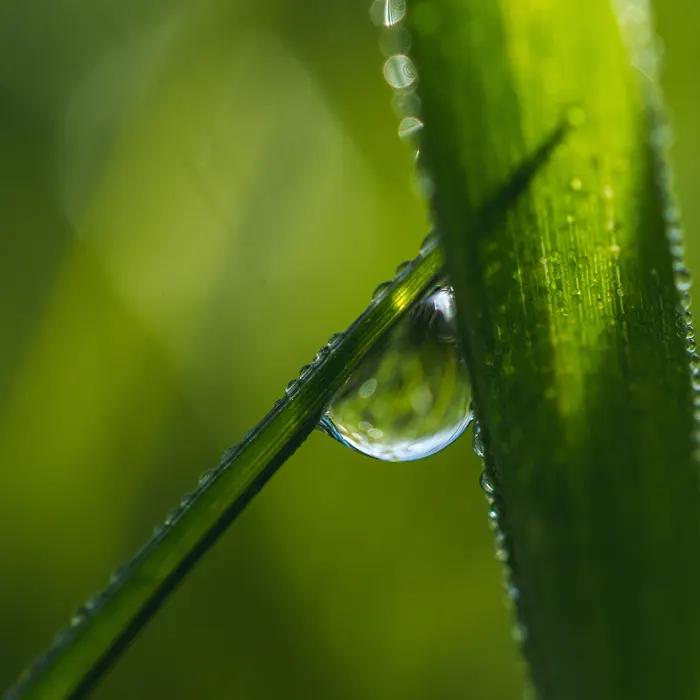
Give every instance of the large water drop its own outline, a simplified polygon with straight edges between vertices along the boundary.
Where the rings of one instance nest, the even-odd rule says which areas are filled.
[[[427,296],[390,331],[385,339],[365,361],[331,402],[319,426],[325,432],[347,446],[375,458],[387,461],[406,461],[420,459],[439,452],[461,435],[472,420],[470,380],[456,339],[454,298],[451,288],[440,287]]]

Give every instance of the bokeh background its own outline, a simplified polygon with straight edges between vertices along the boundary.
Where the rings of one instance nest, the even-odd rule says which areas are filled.
[[[414,253],[428,226],[425,209],[412,184],[412,154],[399,140],[390,91],[383,81],[379,30],[369,21],[368,0],[269,0],[263,3],[219,0],[14,0],[0,3],[0,686],[8,686],[87,596],[104,585],[111,570],[136,550],[167,511],[266,411],[329,335],[346,327],[364,307],[374,286]],[[466,438],[429,460],[407,464],[376,463],[315,433],[194,571],[95,693],[95,698],[335,698],[339,700],[509,699],[520,697],[522,678],[478,477],[479,467]],[[665,0],[657,5],[658,29],[665,46],[664,83],[675,126],[676,173],[688,232],[689,263],[700,270],[698,174],[700,110],[698,8],[688,0]]]

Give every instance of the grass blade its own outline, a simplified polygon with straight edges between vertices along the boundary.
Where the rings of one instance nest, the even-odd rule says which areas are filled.
[[[228,451],[219,467],[203,476],[196,491],[184,497],[180,506],[169,514],[164,524],[157,528],[153,537],[129,563],[117,571],[107,589],[90,600],[74,617],[71,627],[58,636],[53,646],[25,673],[16,686],[7,692],[7,700],[38,698],[46,700],[83,697],[89,692],[163,603],[181,580],[316,426],[328,402],[387,331],[444,276],[443,254],[434,240],[376,297],[364,313],[346,330],[341,339],[322,348],[313,364],[303,369],[300,378],[288,387],[285,396],[239,445]],[[565,133],[565,125],[553,131],[515,171],[483,206],[479,213],[481,221],[493,226],[523,194]]]
[[[693,393],[697,364],[689,317],[688,274],[683,266],[678,217],[669,195],[646,3],[620,3],[630,41],[626,45],[610,2],[538,3],[516,0],[414,0],[407,12],[425,124],[420,151],[434,184],[433,212],[443,237],[487,455],[486,476],[499,526],[499,544],[510,569],[514,597],[535,690],[543,700],[697,698],[700,693],[700,617],[696,590],[700,567],[700,507]],[[492,229],[477,227],[483,202],[567,110],[581,125],[537,175],[526,196]]]

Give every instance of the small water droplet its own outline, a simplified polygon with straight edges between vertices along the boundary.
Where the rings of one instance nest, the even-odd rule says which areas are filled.
[[[577,192],[582,190],[583,184],[582,180],[578,177],[574,177],[570,182],[570,186],[572,190]]]
[[[485,470],[480,473],[480,485],[483,491],[490,497],[494,495],[496,490],[492,482],[489,478]]]
[[[483,438],[480,425],[478,421],[476,421],[473,429],[472,440],[473,450],[479,458],[484,459],[485,452],[484,447]]]
[[[215,469],[209,469],[202,473],[199,479],[198,484],[199,487],[203,487],[211,481],[215,473]]]
[[[517,602],[520,597],[520,589],[512,583],[508,583],[506,586],[506,592],[509,599],[513,602]]]
[[[395,54],[387,59],[384,65],[384,77],[388,84],[395,89],[404,90],[411,87],[417,81],[417,74],[412,61],[406,54]]]
[[[180,507],[181,511],[183,511],[190,506],[195,499],[196,495],[195,493],[187,493],[180,499]]]
[[[667,231],[667,238],[671,244],[679,244],[683,242],[683,238],[682,229],[676,226],[670,226]]]
[[[472,419],[470,407],[471,391],[469,379],[456,340],[454,321],[454,301],[451,289],[442,287],[427,296],[394,327],[380,345],[364,362],[329,405],[319,428],[347,446],[375,458],[387,461],[405,461],[423,458],[440,451],[460,436]]]
[[[404,18],[406,11],[406,4],[405,0],[385,0],[384,7],[384,25],[388,27],[393,27]]]
[[[521,623],[519,622],[514,625],[512,632],[513,640],[518,644],[523,644],[527,640],[528,636],[528,632],[526,627]]]
[[[401,275],[407,270],[411,263],[410,261],[404,261],[397,266],[395,273],[398,278]]]
[[[682,291],[686,291],[690,289],[692,281],[690,271],[684,266],[682,264],[677,266],[674,263],[675,278],[676,288]]]
[[[124,579],[127,574],[129,570],[129,564],[123,564],[118,567],[114,570],[110,576],[109,585],[114,586],[118,585]]]
[[[508,558],[508,553],[506,549],[502,548],[496,548],[496,550],[495,555],[498,560],[502,562],[506,562]]]
[[[288,395],[292,394],[296,391],[299,384],[298,380],[297,379],[293,379],[288,383],[284,392]]]
[[[89,614],[92,614],[102,607],[105,599],[104,593],[100,592],[92,595],[86,602],[84,607]]]
[[[332,350],[339,344],[344,336],[342,332],[338,333],[331,335],[328,341],[328,345]]]
[[[387,281],[379,284],[374,290],[372,294],[372,300],[378,300],[383,297],[387,290],[388,290],[392,283]]]
[[[171,509],[168,513],[165,518],[164,523],[166,527],[173,525],[180,515],[182,509],[178,507]]]
[[[407,116],[402,119],[398,128],[398,134],[400,139],[404,141],[409,141],[413,142],[423,129],[423,122],[415,116]]]
[[[70,625],[73,627],[77,627],[85,623],[89,616],[89,612],[83,605],[75,611],[70,620]]]
[[[330,353],[330,348],[326,345],[319,349],[318,353],[315,356],[312,362],[312,366],[316,367],[322,363]]]
[[[221,462],[229,462],[242,450],[243,443],[238,443],[238,444],[228,447],[224,452],[221,459]],[[246,439],[250,436],[250,432],[246,435]]]
[[[302,380],[306,379],[306,378],[311,372],[311,365],[307,364],[305,364],[300,368],[299,375],[299,379]]]

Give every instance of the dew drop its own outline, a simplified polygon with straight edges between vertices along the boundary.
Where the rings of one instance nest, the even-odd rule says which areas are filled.
[[[485,470],[480,473],[480,485],[485,494],[490,497],[494,495],[496,491],[492,481],[489,478]]]
[[[330,403],[319,425],[320,429],[343,444],[372,457],[387,461],[406,461],[424,458],[440,451],[460,436],[472,420],[470,383],[456,338],[454,298],[451,288],[440,287],[427,296],[394,327],[380,345],[364,362]]]
[[[285,392],[288,395],[293,394],[297,389],[299,383],[297,379],[294,379],[289,382],[286,387]]]
[[[407,116],[402,119],[398,128],[398,134],[400,139],[404,141],[413,141],[423,128],[423,122],[415,116]]]
[[[415,68],[410,58],[404,54],[395,54],[387,59],[384,65],[384,75],[385,79],[390,86],[396,89],[403,90],[409,88],[416,82],[417,76]]]
[[[214,475],[215,470],[211,469],[202,473],[199,479],[198,484],[199,487],[203,487],[211,481]]]
[[[330,349],[334,349],[338,345],[342,339],[344,334],[342,332],[338,333],[331,335],[328,341],[328,345]]]
[[[690,289],[691,285],[691,274],[689,270],[682,265],[676,266],[674,264],[675,272],[675,281],[677,289],[681,291],[686,291]]]
[[[581,179],[577,177],[576,177],[571,180],[570,185],[570,186],[572,190],[577,192],[582,190],[583,184]]]
[[[87,620],[89,616],[89,612],[85,606],[81,606],[75,611],[70,620],[70,626],[75,628],[80,626],[84,624]]]
[[[393,27],[404,18],[406,11],[406,4],[405,0],[385,0],[384,7],[384,25],[387,27]]]
[[[173,525],[180,515],[181,513],[181,507],[177,507],[170,510],[166,516],[164,522],[165,526],[169,527],[169,526]]]
[[[397,266],[395,273],[397,277],[401,275],[407,270],[411,263],[410,261],[404,261]]]
[[[479,458],[484,459],[485,453],[483,438],[480,425],[478,421],[474,425],[472,437],[472,442],[474,451]]]
[[[330,352],[330,348],[326,345],[321,348],[315,356],[312,362],[312,366],[316,367],[322,363],[326,358]]]
[[[386,292],[392,283],[387,281],[379,284],[374,290],[372,294],[372,300],[378,300],[383,297]]]

